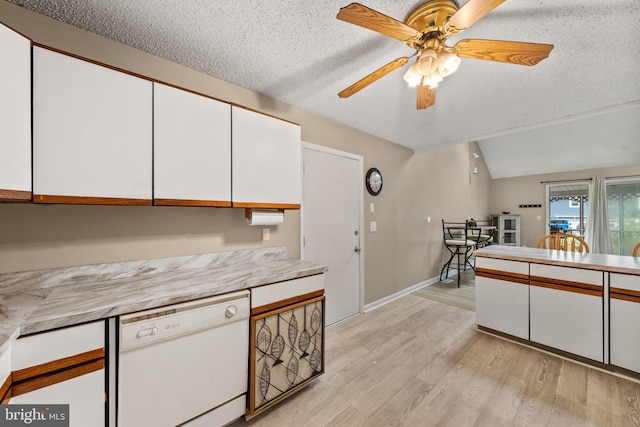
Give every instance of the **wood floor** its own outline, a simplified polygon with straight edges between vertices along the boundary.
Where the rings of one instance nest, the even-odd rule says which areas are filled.
[[[475,313],[414,295],[408,295],[379,308],[328,328],[326,334],[326,359],[325,374],[305,389],[279,405],[249,421],[239,420],[232,427],[251,426],[259,427],[278,426],[453,426],[457,427],[472,426],[605,426],[609,427],[640,426],[640,384],[476,331],[474,323]]]
[[[461,273],[460,284],[458,287],[457,277],[450,278],[419,289],[413,292],[413,294],[436,301],[471,311],[475,311],[475,275],[473,270],[469,270]]]

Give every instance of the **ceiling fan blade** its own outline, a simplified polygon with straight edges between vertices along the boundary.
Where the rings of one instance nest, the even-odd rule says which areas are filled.
[[[547,57],[555,45],[521,42],[493,40],[464,39],[455,44],[453,50],[458,56],[462,57],[531,66],[535,65]]]
[[[346,22],[366,28],[380,33],[402,41],[406,41],[415,38],[419,38],[422,34],[413,28],[403,23],[358,3],[352,3],[347,6],[340,9],[337,18]]]
[[[504,2],[506,0],[470,0],[455,13],[451,17],[448,21],[447,30],[452,33],[457,33],[469,27],[479,20],[492,10]]]
[[[421,84],[417,86],[417,100],[416,109],[425,109],[435,104],[435,89],[427,85]]]
[[[340,92],[338,95],[341,98],[346,98],[350,96],[374,82],[382,77],[395,70],[407,64],[409,57],[401,57],[387,64]]]

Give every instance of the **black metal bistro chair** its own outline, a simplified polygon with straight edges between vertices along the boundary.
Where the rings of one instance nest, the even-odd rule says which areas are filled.
[[[488,219],[482,219],[478,220],[470,219],[465,222],[467,229],[467,238],[476,242],[475,249],[483,248],[491,244],[493,240],[493,235],[495,231],[496,227],[492,225],[492,221]]]
[[[467,226],[466,222],[449,222],[442,219],[444,245],[450,254],[450,257],[443,267],[440,274],[440,279],[442,282],[443,276],[448,277],[451,264],[455,259],[457,274],[457,286],[460,287],[460,273],[469,267],[475,271],[474,267],[470,261],[470,256],[473,250],[478,244],[477,240],[470,239],[468,234],[469,230]]]

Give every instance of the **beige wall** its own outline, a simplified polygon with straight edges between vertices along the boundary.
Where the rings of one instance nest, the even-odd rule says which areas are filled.
[[[522,245],[536,247],[540,238],[546,234],[546,217],[549,203],[546,199],[546,185],[540,182],[546,181],[577,180],[590,178],[596,176],[616,177],[621,176],[640,176],[640,165],[605,168],[570,172],[499,179],[493,180],[491,186],[491,194],[490,205],[492,213],[498,213],[502,211],[509,211],[513,214],[522,214]],[[519,204],[541,204],[542,208],[519,208]],[[538,215],[541,219],[537,220]]]
[[[0,0],[0,21],[30,37],[36,42],[130,71],[302,124],[302,140],[364,156],[364,168],[378,167],[384,175],[384,189],[378,198],[365,194],[365,303],[373,302],[438,275],[443,259],[441,219],[455,220],[487,216],[491,182],[483,160],[473,161],[481,173],[471,176],[471,151],[479,152],[477,145],[461,144],[433,149],[417,153],[376,137],[231,84],[37,14]],[[270,246],[286,246],[291,257],[299,257],[300,220],[298,211],[286,211],[284,226],[271,227],[271,240],[263,243],[261,227],[249,227],[244,223],[243,210],[233,209],[171,207],[69,206],[48,206],[25,204],[0,204],[0,272],[172,256]],[[374,220],[378,222],[378,232],[368,233],[368,223]],[[369,202],[376,202],[375,213],[369,214]],[[426,223],[427,215],[432,218],[431,224]]]

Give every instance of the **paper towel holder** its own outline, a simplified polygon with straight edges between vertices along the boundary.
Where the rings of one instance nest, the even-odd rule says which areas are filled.
[[[245,208],[245,217],[249,225],[278,225],[282,223],[284,214],[284,209],[259,209]],[[254,209],[256,212],[256,216],[259,215],[264,217],[266,214],[270,218],[262,219],[258,223],[254,223]]]

